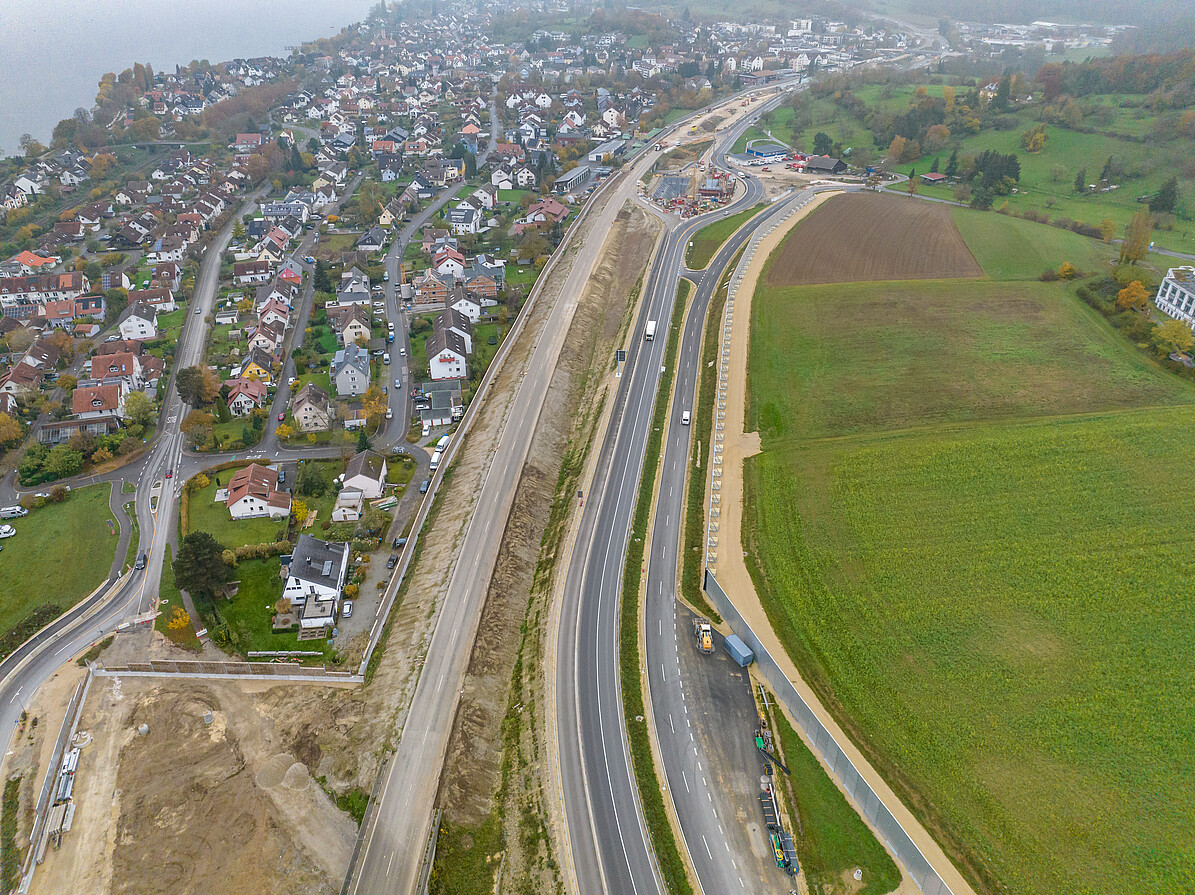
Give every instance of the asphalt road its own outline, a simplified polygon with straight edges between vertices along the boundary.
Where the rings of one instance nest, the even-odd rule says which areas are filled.
[[[628,750],[620,685],[619,654],[619,615],[625,554],[661,372],[662,360],[685,249],[692,234],[714,220],[754,206],[764,195],[758,180],[746,174],[746,191],[731,207],[678,224],[674,219],[647,283],[643,307],[628,358],[567,573],[557,646],[557,721],[561,773],[570,846],[579,890],[641,895],[664,892],[644,822]],[[679,408],[691,408],[700,348],[700,322],[724,268],[755,225],[772,212],[765,210],[720,251],[699,279],[679,357],[674,413],[677,423],[664,449],[666,477],[661,493],[663,515],[657,507],[648,580],[650,596],[643,634],[658,633],[657,647],[672,644],[671,677],[659,648],[648,653],[647,672],[655,730],[671,732],[669,717],[684,718],[684,697],[677,683],[674,603],[678,544],[683,522],[684,471],[687,464],[687,429],[679,433]],[[686,728],[678,728],[662,754],[685,841],[705,892],[742,891],[725,857],[727,846],[711,807],[712,795],[689,776],[702,756],[680,746],[693,744]],[[760,104],[751,115],[719,134],[713,152],[714,164],[723,164],[726,151],[757,116],[782,101],[783,95]],[[657,321],[659,337],[648,343],[643,336],[648,319]]]

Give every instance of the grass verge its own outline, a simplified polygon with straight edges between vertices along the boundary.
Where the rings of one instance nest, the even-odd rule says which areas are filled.
[[[22,778],[19,776],[6,780],[3,793],[2,814],[0,821],[0,882],[5,892],[16,892],[20,884],[21,852],[17,844],[20,786]]]
[[[642,806],[659,868],[664,878],[666,890],[675,895],[692,895],[692,887],[669,820],[654,762],[648,730],[645,713],[639,658],[640,626],[639,597],[647,526],[660,455],[664,424],[675,370],[675,362],[687,291],[682,294],[683,285],[678,291],[668,337],[652,423],[647,442],[638,495],[624,569],[621,605],[620,644],[621,687],[630,749]]]
[[[894,861],[832,780],[782,712],[774,704],[774,700],[769,714],[771,729],[778,739],[782,758],[792,773],[788,776],[777,774],[778,788],[786,803],[800,864],[812,894],[838,892],[845,876],[858,867],[863,873],[862,885],[854,895],[883,895],[896,889],[902,877]]]
[[[767,203],[759,203],[754,207],[708,225],[696,233],[686,251],[686,266],[693,270],[704,269],[724,242],[744,223],[765,207]]]
[[[88,663],[95,662],[106,648],[111,645],[114,639],[114,634],[95,644],[76,660],[79,667],[86,667]]]
[[[139,546],[139,522],[136,515],[135,501],[128,501],[123,506],[124,511],[131,529],[131,536],[127,546],[124,569],[133,566]]]
[[[706,598],[702,583],[705,525],[706,471],[712,450],[713,415],[718,367],[716,361],[718,354],[720,327],[730,280],[742,254],[741,249],[728,265],[718,286],[710,300],[703,337],[698,386],[694,405],[693,432],[701,434],[705,439],[691,439],[686,515],[682,548],[681,589],[682,598],[718,625],[723,620]]]
[[[175,618],[175,609],[181,609],[185,613],[184,605],[181,594],[174,580],[171,547],[167,545],[159,587],[159,599],[164,602],[164,607],[155,620],[155,630],[161,633],[174,644],[188,650],[197,652],[201,650],[201,645],[197,638],[193,619],[188,618],[187,623],[176,628],[171,628],[171,623]]]

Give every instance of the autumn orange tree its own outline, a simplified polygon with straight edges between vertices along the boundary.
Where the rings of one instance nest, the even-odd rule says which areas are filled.
[[[1149,304],[1149,296],[1141,280],[1134,280],[1118,292],[1117,299],[1117,306],[1123,310],[1131,310],[1141,312],[1147,311]]]

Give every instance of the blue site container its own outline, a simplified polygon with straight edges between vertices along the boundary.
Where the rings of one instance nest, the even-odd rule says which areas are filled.
[[[725,648],[735,662],[742,667],[746,667],[751,664],[754,658],[753,651],[736,635],[732,634],[725,637],[724,642]]]

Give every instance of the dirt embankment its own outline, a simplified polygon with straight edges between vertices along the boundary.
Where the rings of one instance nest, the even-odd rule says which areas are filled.
[[[446,835],[459,841],[446,843],[449,853],[468,846],[469,833],[497,810],[502,813],[505,837],[500,892],[551,891],[561,885],[550,849],[542,787],[544,752],[543,644],[556,547],[570,509],[575,505],[575,479],[610,385],[610,360],[637,283],[648,261],[659,230],[658,221],[630,203],[619,214],[603,246],[601,257],[579,302],[535,432],[500,549],[454,727],[438,801],[446,810]],[[502,787],[502,768],[505,761],[511,769]],[[512,705],[511,717],[504,734],[502,723]]]
[[[319,759],[311,751],[300,760],[303,743],[270,716],[279,690],[304,689],[291,700],[313,707],[337,702],[335,694],[325,690],[223,682],[155,681],[133,678],[95,678],[80,726],[93,737],[80,756],[75,795],[77,810],[73,826],[35,875],[32,892],[192,893],[325,893],[338,889],[355,841],[356,825],[321,789],[304,762]]]

